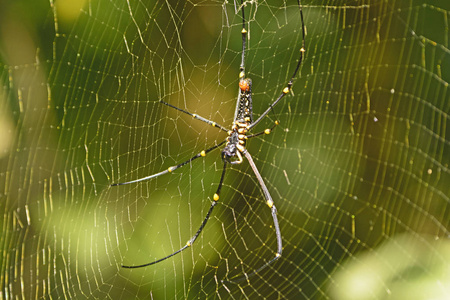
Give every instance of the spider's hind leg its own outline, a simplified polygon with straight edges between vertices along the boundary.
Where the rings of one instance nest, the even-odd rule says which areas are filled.
[[[189,112],[183,109],[177,107],[164,101],[160,100],[160,103],[175,109],[188,115],[189,115],[195,119],[202,121],[213,127],[219,128],[221,130],[225,132],[229,132],[228,131],[226,128],[219,124],[215,122],[208,119],[202,117],[196,114],[192,113]]]

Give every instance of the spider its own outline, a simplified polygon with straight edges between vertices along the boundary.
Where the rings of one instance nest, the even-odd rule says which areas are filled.
[[[246,150],[246,143],[248,139],[265,134],[270,134],[273,129],[280,123],[277,119],[271,128],[268,128],[261,132],[253,134],[248,134],[252,129],[263,120],[278,102],[290,92],[304,57],[305,51],[305,40],[306,30],[303,19],[302,6],[300,0],[297,0],[301,21],[302,41],[302,46],[300,49],[300,54],[294,71],[289,81],[280,94],[257,119],[253,122],[252,95],[252,82],[250,78],[245,78],[245,57],[247,34],[246,23],[244,9],[244,1],[241,0],[240,8],[242,16],[242,50],[239,77],[239,93],[236,105],[233,123],[229,130],[217,123],[182,109],[160,100],[160,103],[172,108],[219,129],[227,133],[227,138],[222,142],[202,151],[196,155],[185,161],[160,172],[138,179],[121,183],[115,183],[110,186],[116,186],[130,184],[145,181],[172,172],[181,167],[201,157],[205,157],[210,152],[220,147],[225,144],[221,152],[221,156],[223,163],[223,168],[221,176],[216,192],[213,196],[213,200],[209,209],[203,221],[195,234],[187,242],[182,248],[164,257],[152,262],[139,265],[134,265],[130,266],[122,265],[123,268],[140,268],[156,264],[165,260],[181,252],[192,245],[196,240],[206,225],[214,208],[218,202],[220,193],[224,180],[226,171],[228,164],[234,165],[243,163],[245,157],[250,165],[258,181],[261,188],[267,205],[271,210],[275,230],[277,245],[276,256],[249,274],[245,273],[235,280],[229,282],[237,283],[246,280],[267,267],[281,257],[282,253],[282,239],[277,214],[277,209],[260,173],[257,168],[250,153]]]

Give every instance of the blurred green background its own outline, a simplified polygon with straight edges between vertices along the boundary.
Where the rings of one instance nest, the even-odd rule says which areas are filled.
[[[302,1],[306,29],[306,56],[291,92],[255,130],[264,130],[277,118],[281,123],[271,135],[253,139],[247,144],[275,202],[283,238],[283,257],[269,268],[239,286],[220,282],[256,269],[275,255],[276,243],[273,222],[256,179],[247,163],[229,168],[219,201],[207,226],[192,248],[159,264],[130,271],[119,266],[147,263],[178,250],[197,230],[209,208],[223,168],[219,150],[174,172],[147,182],[112,188],[111,183],[128,181],[155,173],[185,160],[226,138],[225,134],[159,103],[160,99],[229,127],[232,122],[238,88],[242,21],[238,3],[231,1],[40,1],[22,0],[0,3],[0,200],[2,232],[1,245],[1,298],[36,298],[191,299],[195,298],[340,299],[447,299],[450,294],[450,259],[449,224],[450,194],[449,83],[450,76],[449,25],[450,3],[430,1]],[[253,81],[254,115],[259,116],[280,93],[294,70],[302,42],[300,13],[296,1],[247,1],[245,6],[249,35],[245,71]]]

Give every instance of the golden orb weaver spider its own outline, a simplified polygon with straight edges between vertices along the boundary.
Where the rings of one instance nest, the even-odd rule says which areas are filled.
[[[162,101],[159,102],[170,107],[219,129],[227,133],[227,138],[219,144],[204,150],[187,160],[160,172],[138,179],[126,182],[110,184],[116,186],[146,181],[174,171],[179,168],[201,157],[225,144],[221,154],[223,165],[223,169],[217,190],[213,196],[213,200],[209,209],[204,219],[196,233],[187,242],[182,248],[164,257],[152,262],[139,265],[128,266],[122,265],[123,268],[140,268],[156,264],[169,258],[181,252],[192,245],[196,240],[206,225],[214,208],[218,202],[220,193],[224,180],[227,167],[227,164],[240,164],[244,161],[243,156],[247,159],[260,185],[267,205],[271,210],[276,235],[277,245],[277,251],[274,257],[257,269],[248,274],[245,274],[236,279],[227,282],[237,283],[246,280],[262,270],[280,258],[282,254],[282,239],[277,216],[277,209],[260,173],[254,162],[252,157],[246,148],[246,140],[264,134],[270,134],[274,127],[280,123],[276,120],[273,126],[255,134],[249,134],[249,133],[273,108],[282,98],[290,92],[303,60],[305,51],[305,42],[306,28],[304,24],[301,0],[297,0],[300,15],[302,38],[302,44],[299,57],[294,71],[289,81],[275,101],[271,103],[267,109],[261,114],[257,120],[253,122],[252,93],[252,82],[250,78],[245,78],[245,56],[247,36],[246,23],[244,9],[244,1],[241,0],[242,26],[242,50],[239,77],[239,93],[236,105],[234,118],[231,129],[227,129],[217,123]]]

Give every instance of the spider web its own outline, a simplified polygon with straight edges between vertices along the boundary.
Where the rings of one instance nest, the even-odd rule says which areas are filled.
[[[228,169],[220,200],[207,225],[193,247],[157,265],[131,270],[120,267],[147,263],[178,250],[196,232],[208,210],[223,168],[219,149],[174,172],[146,182],[111,188],[110,183],[129,181],[164,170],[224,140],[227,134],[159,103],[159,99],[229,127],[232,121],[238,89],[242,21],[238,4],[231,1],[132,1],[116,0],[37,2],[24,0],[0,5],[0,108],[0,200],[2,232],[1,285],[0,298],[129,298],[182,299],[204,298],[239,299],[381,299],[386,298],[443,299],[449,296],[450,151],[449,132],[450,93],[449,4],[444,1],[302,1],[306,28],[306,57],[292,91],[254,131],[267,129],[277,117],[281,123],[270,135],[251,139],[247,146],[276,204],[283,241],[283,255],[278,261],[240,285],[221,282],[254,270],[275,256],[276,242],[272,219],[254,174],[246,161]],[[245,70],[253,82],[254,115],[258,117],[279,94],[294,70],[302,40],[299,12],[296,1],[258,1],[246,1],[249,36]]]

